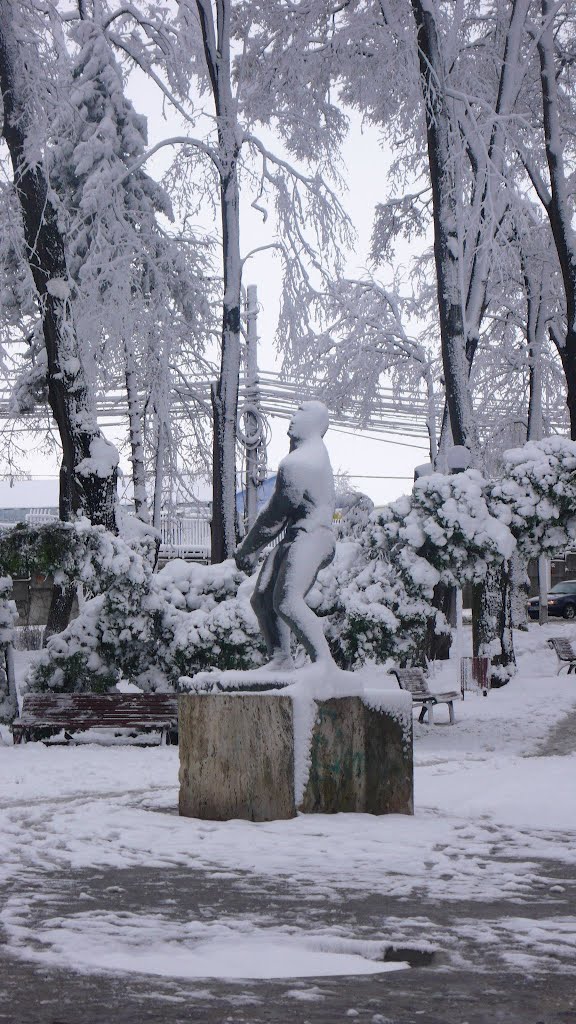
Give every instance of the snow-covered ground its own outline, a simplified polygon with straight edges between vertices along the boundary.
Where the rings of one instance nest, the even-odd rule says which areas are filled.
[[[44,877],[44,900],[51,880],[72,868],[182,868],[204,872],[209,878],[268,878],[311,900],[337,900],[346,892],[446,901],[516,902],[518,916],[457,923],[454,944],[472,930],[477,941],[492,945],[504,935],[514,937],[513,963],[535,970],[553,947],[576,954],[576,917],[555,917],[564,887],[557,873],[559,862],[573,875],[576,862],[576,735],[564,754],[543,754],[556,725],[576,710],[576,676],[556,675],[556,656],[544,645],[547,635],[573,635],[574,627],[558,623],[517,635],[520,673],[505,688],[456,703],[456,726],[448,726],[447,707],[438,707],[435,726],[414,724],[415,817],[358,815],[310,816],[266,824],[200,821],[177,817],[178,749],[88,746],[46,748],[41,744],[0,747],[0,884]],[[418,930],[421,944],[435,941],[434,929],[397,919],[391,931],[371,941],[343,936],[339,928],[296,929],[256,917],[216,917],[209,922],[182,918],[177,923],[159,914],[94,911],[79,892],[76,913],[46,915],[39,926],[34,915],[34,886],[9,896],[0,914],[9,948],[20,955],[89,970],[128,970],[188,977],[281,977],[385,971],[392,967],[381,960],[385,940],[406,940]],[[521,910],[535,891],[550,896],[550,917],[536,923]],[[455,688],[454,667],[449,662],[431,683],[438,690]],[[556,874],[548,876],[546,864],[554,862]]]

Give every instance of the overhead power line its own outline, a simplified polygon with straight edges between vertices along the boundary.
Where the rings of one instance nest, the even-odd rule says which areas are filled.
[[[421,440],[428,439],[427,420],[428,407],[426,400],[408,391],[381,386],[370,405],[369,417],[359,400],[352,402],[350,410],[331,412],[331,426],[333,430],[347,434],[364,436],[387,443],[424,450],[425,446],[394,440],[398,435]],[[318,396],[319,384],[308,385],[288,380],[275,373],[267,371],[259,374],[258,383],[260,391],[262,412],[267,416],[289,419],[300,401]],[[171,404],[171,415],[176,419],[186,419],[196,410],[209,408],[211,380],[193,380],[188,387],[179,380],[174,388]],[[104,427],[122,427],[126,425],[127,407],[125,388],[116,380],[105,393],[100,395],[97,402],[98,419]],[[17,433],[32,431],[39,411],[15,415],[10,403],[11,395],[9,388],[5,386],[0,389],[0,420],[18,422]],[[246,398],[246,382],[243,378],[240,382],[240,398]]]

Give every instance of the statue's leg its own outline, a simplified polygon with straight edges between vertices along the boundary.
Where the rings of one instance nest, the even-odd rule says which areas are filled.
[[[321,621],[306,603],[305,598],[312,586],[319,571],[333,560],[335,548],[334,538],[330,530],[321,529],[310,533],[301,530],[289,547],[279,569],[273,596],[274,606],[279,615],[289,626],[305,649],[312,661],[332,660],[328,644],[325,637]]]
[[[273,596],[279,570],[286,552],[286,547],[281,543],[268,554],[262,566],[251,600],[252,606],[257,618],[261,632],[264,638],[271,667],[292,668],[293,664],[290,648],[290,629],[287,623],[279,616],[274,607]]]

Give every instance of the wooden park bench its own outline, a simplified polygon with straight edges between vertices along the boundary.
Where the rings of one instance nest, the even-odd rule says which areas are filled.
[[[570,641],[562,637],[552,637],[547,641],[548,645],[555,651],[558,659],[558,664],[557,675],[567,666],[568,670],[567,675],[576,671],[576,653]]]
[[[12,724],[14,744],[29,740],[45,740],[62,733],[64,742],[71,742],[74,734],[92,729],[105,730],[114,734],[135,737],[142,733],[160,732],[160,743],[177,742],[178,698],[175,694],[140,693],[73,694],[35,693],[24,696],[21,714]]]
[[[455,720],[453,702],[457,699],[461,699],[461,694],[457,691],[452,691],[441,693],[433,693],[430,689],[425,675],[422,669],[413,667],[403,669],[397,668],[391,670],[398,680],[399,686],[412,694],[413,706],[421,706],[419,722],[423,722],[427,713],[428,717],[428,724],[434,724],[434,707],[439,704],[447,704],[448,706],[450,724],[454,724]]]

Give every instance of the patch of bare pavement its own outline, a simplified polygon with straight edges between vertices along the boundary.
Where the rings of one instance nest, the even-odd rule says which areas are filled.
[[[576,751],[576,712],[573,712],[566,716],[554,727],[538,750],[536,756],[564,756]],[[576,685],[576,674],[573,679],[575,687]]]
[[[213,978],[189,980],[124,972],[83,972],[14,954],[14,932],[4,934],[0,955],[0,1021],[7,1024],[237,1024],[331,1024],[357,1021],[362,1024],[576,1024],[576,968],[573,945],[564,945],[549,931],[551,920],[558,929],[575,927],[576,871],[564,864],[539,863],[541,888],[515,901],[494,903],[441,901],[342,892],[324,897],[318,890],[235,872],[225,877],[173,869],[73,871],[64,876],[36,875],[2,893],[2,906],[10,902],[25,908],[31,935],[41,935],[44,921],[76,915],[89,905],[91,914],[160,915],[178,925],[188,920],[255,919],[305,932],[336,929],[341,936],[382,941],[383,956],[412,964],[398,972],[360,976],[229,982]],[[27,950],[42,948],[32,940]],[[512,924],[522,919],[523,930]]]

